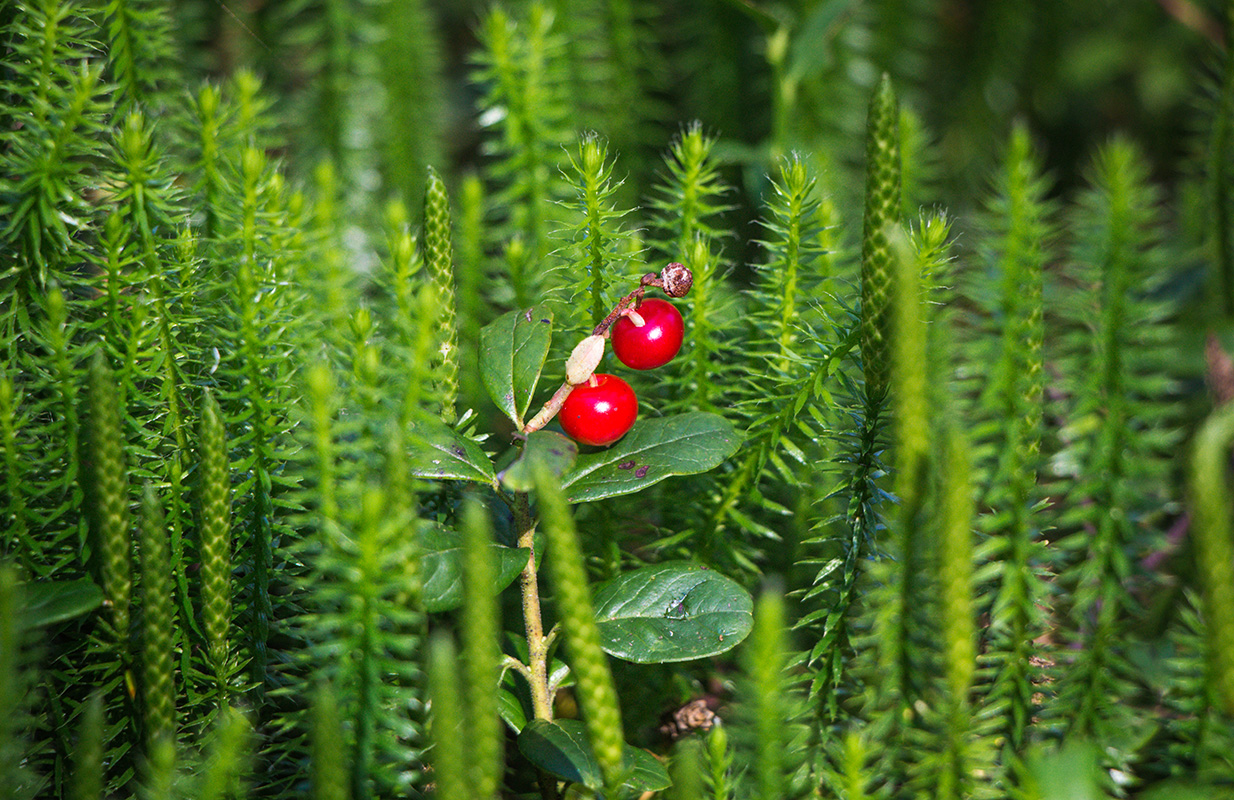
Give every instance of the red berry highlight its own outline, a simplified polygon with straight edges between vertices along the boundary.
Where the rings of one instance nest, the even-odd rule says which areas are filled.
[[[558,417],[560,423],[567,434],[582,444],[606,446],[615,442],[628,432],[637,418],[638,400],[632,388],[623,379],[610,374],[596,373],[591,380],[574,387],[564,402]]]
[[[680,350],[684,337],[684,323],[681,313],[670,303],[659,298],[644,299],[635,310],[645,323],[640,327],[627,315],[617,320],[612,329],[612,341],[613,351],[621,362],[632,369],[645,370],[656,368],[669,362]]]

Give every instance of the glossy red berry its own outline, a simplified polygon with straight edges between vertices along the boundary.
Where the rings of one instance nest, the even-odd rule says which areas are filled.
[[[612,347],[620,362],[633,369],[644,370],[656,368],[669,362],[680,350],[684,336],[684,322],[681,314],[672,304],[662,299],[644,299],[635,310],[645,323],[640,327],[627,315],[617,320],[612,329]]]
[[[566,433],[580,443],[591,445],[605,446],[617,441],[628,432],[636,420],[638,408],[637,396],[627,382],[611,374],[595,373],[591,380],[574,387],[564,402],[559,415],[559,420]]]

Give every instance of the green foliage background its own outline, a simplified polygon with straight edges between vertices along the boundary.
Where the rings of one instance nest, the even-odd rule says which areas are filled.
[[[1234,390],[1234,60],[1227,55],[1234,7],[1214,0],[1144,3],[977,0],[437,2],[420,1],[0,0],[0,798],[555,796],[568,785],[521,736],[526,597],[487,556],[549,547],[544,621],[564,627],[553,713],[594,753],[598,779],[567,791],[637,796],[627,741],[669,763],[670,798],[1222,797],[1234,793],[1234,568],[1227,475]],[[524,445],[486,392],[480,331],[507,312],[541,308],[556,332],[531,413],[547,398],[573,345],[644,275],[672,260],[694,271],[683,353],[656,372],[631,375],[645,422],[689,426],[718,413],[742,441],[717,467],[589,502],[568,503],[570,479],[534,463],[516,486],[504,477]],[[678,663],[640,665],[603,656],[589,605],[596,585],[643,567],[684,560],[724,574],[756,596],[751,637],[732,652]],[[665,735],[664,720],[696,700],[716,709],[724,724]],[[446,480],[433,467],[444,446],[459,456]]]

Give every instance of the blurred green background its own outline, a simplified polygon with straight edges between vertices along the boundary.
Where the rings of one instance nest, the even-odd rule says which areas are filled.
[[[1027,120],[1060,192],[1079,182],[1078,172],[1095,145],[1117,130],[1133,132],[1166,183],[1190,171],[1196,123],[1224,35],[1225,7],[1214,0],[1034,0],[821,0],[817,2],[558,0],[546,4],[565,51],[549,55],[566,66],[574,91],[562,110],[573,129],[596,129],[613,144],[633,190],[647,188],[661,150],[684,123],[696,120],[723,142],[723,153],[739,169],[738,186],[755,195],[768,158],[795,148],[834,159],[841,196],[852,175],[844,168],[859,160],[865,98],[882,70],[891,74],[903,99],[924,124],[936,168],[923,178],[919,203],[960,210],[978,188],[1013,119]],[[474,77],[478,30],[493,3],[464,0],[176,0],[173,24],[191,72],[223,78],[243,65],[255,69],[286,113],[285,143],[301,171],[326,154],[343,163],[354,184],[368,191],[401,183],[414,203],[414,180],[399,180],[393,158],[365,160],[364,152],[404,136],[404,154],[455,175],[484,156]],[[402,70],[408,91],[429,94],[439,112],[404,120],[379,86],[391,70]],[[528,13],[527,3],[502,4],[516,20]]]

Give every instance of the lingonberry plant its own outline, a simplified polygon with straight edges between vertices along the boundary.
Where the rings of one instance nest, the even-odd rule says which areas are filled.
[[[983,2],[735,3],[522,0],[458,12],[422,0],[220,3],[215,0],[13,0],[0,5],[0,798],[23,800],[154,798],[363,800],[925,798],[1224,798],[1234,782],[1234,560],[1228,475],[1234,427],[1234,175],[1232,17],[1213,2],[1124,4]]]

